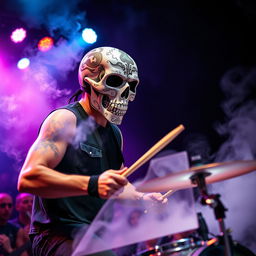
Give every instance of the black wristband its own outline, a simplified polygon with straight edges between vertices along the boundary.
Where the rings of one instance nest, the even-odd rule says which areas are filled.
[[[99,197],[98,188],[98,183],[99,175],[93,175],[92,177],[91,175],[89,180],[88,187],[88,195],[96,197]]]

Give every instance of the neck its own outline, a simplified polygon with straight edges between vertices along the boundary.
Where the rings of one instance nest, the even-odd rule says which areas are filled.
[[[107,119],[98,111],[93,108],[90,103],[90,97],[85,93],[82,98],[79,102],[88,115],[92,116],[95,119],[96,123],[104,127],[107,125]]]
[[[27,214],[23,213],[25,214],[20,214],[18,218],[20,223],[21,223],[26,226],[26,225],[30,224],[30,218]]]

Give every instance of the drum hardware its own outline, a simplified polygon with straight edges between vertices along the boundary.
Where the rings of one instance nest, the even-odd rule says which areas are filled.
[[[222,244],[218,242],[210,245],[207,244],[207,245],[200,247],[188,252],[188,253],[183,256],[222,256],[224,251],[223,244]],[[248,249],[242,245],[238,243],[234,243],[233,248],[233,252],[235,256],[255,256],[255,254]]]
[[[144,192],[163,192],[171,189],[175,190],[198,187],[201,199],[201,204],[210,206],[214,211],[215,217],[219,224],[220,234],[218,241],[220,247],[224,246],[224,256],[233,256],[238,249],[244,251],[250,256],[251,252],[242,246],[234,245],[231,237],[229,233],[226,229],[224,221],[226,209],[220,199],[220,194],[208,194],[207,188],[206,184],[210,184],[216,182],[221,181],[242,175],[256,170],[256,160],[243,160],[241,161],[218,163],[196,166],[186,170],[177,173],[173,173],[163,177],[153,179],[145,182],[137,186],[137,190]],[[212,248],[201,248],[195,253],[200,253],[204,249],[207,251],[212,249],[215,244],[208,246]]]
[[[190,177],[192,184],[196,184],[200,192],[201,196],[201,204],[204,205],[208,205],[212,208],[213,208],[216,220],[219,222],[220,233],[223,238],[224,242],[225,252],[225,256],[232,256],[233,254],[231,248],[231,237],[228,233],[226,229],[224,221],[225,215],[225,211],[227,211],[220,199],[220,195],[218,194],[213,194],[209,195],[207,191],[207,185],[206,187],[205,177],[211,175],[207,172],[198,172]]]
[[[209,239],[209,235],[208,237],[209,232],[208,227],[204,218],[201,212],[198,212],[197,215],[199,227],[197,231],[198,235],[202,238],[203,241],[208,241]]]
[[[191,250],[202,247],[203,246],[207,244],[203,241],[199,240],[195,240],[194,238],[183,238],[178,240],[166,243],[160,245],[156,245],[152,248],[140,252],[135,256],[153,256],[172,255],[178,253],[187,252],[185,251]]]

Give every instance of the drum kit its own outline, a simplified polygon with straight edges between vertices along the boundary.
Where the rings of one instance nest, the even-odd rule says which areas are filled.
[[[256,170],[256,160],[243,160],[237,161],[219,163],[203,164],[159,177],[143,181],[136,186],[137,190],[143,192],[165,192],[162,197],[166,197],[171,196],[174,191],[191,188],[195,188],[199,191],[201,205],[210,207],[213,211],[219,226],[219,234],[209,238],[207,225],[201,213],[197,213],[198,221],[198,226],[193,230],[179,234],[171,233],[167,240],[162,237],[159,239],[154,239],[144,242],[148,244],[146,251],[143,243],[132,244],[137,248],[135,253],[123,254],[116,254],[122,256],[126,255],[133,256],[256,256],[252,251],[232,239],[230,232],[226,229],[224,220],[225,216],[226,208],[221,201],[221,194],[210,194],[206,185],[240,176]],[[142,241],[140,236],[135,238],[134,230],[130,228],[125,234],[129,234],[127,236],[123,235],[123,225],[128,220],[125,218],[127,211],[122,214],[116,214],[117,218],[124,215],[124,223],[119,218],[115,225],[109,225],[109,221],[105,222],[105,215],[99,216],[95,225],[91,225],[91,229],[88,231],[80,242],[81,246],[73,255],[81,255],[85,251],[93,253],[102,250],[107,250],[116,248],[115,253],[120,249],[126,249],[121,246],[132,245],[127,242],[130,238],[133,242]],[[178,134],[184,130],[184,126],[180,125],[165,136],[151,148],[121,175],[127,177],[134,172],[175,138]],[[100,239],[95,239],[95,232],[99,230],[105,230],[101,235]],[[150,208],[140,214],[140,216],[149,215]],[[119,227],[122,233],[115,238],[115,233]],[[103,239],[109,238],[108,243]],[[146,217],[141,219],[146,221]],[[108,232],[112,232],[110,237]],[[118,242],[115,245],[114,241]],[[101,211],[104,213],[108,211]],[[140,235],[144,233],[139,232]]]
[[[145,256],[149,255],[154,256],[165,256],[169,255],[174,256],[251,256],[255,255],[254,253],[245,247],[233,240],[226,228],[224,222],[226,209],[221,201],[221,194],[209,194],[207,188],[207,184],[209,184],[239,176],[256,170],[256,160],[241,160],[243,161],[238,161],[219,163],[215,163],[197,166],[180,172],[170,174],[166,176],[150,180],[141,184],[136,188],[140,191],[145,192],[163,192],[171,189],[176,191],[177,190],[197,187],[200,193],[200,203],[203,205],[208,205],[214,212],[215,217],[219,225],[220,234],[214,238],[207,240],[199,239],[195,237],[184,238],[168,243],[161,244],[147,250],[139,252],[136,256]]]
[[[197,187],[200,193],[201,201],[201,205],[207,205],[213,209],[215,217],[219,224],[220,234],[217,238],[212,239],[208,241],[189,238],[185,238],[171,242],[166,244],[158,245],[146,251],[143,251],[135,256],[144,256],[148,255],[155,256],[169,255],[174,256],[251,256],[256,255],[248,249],[232,240],[231,235],[227,232],[224,221],[226,209],[221,201],[220,194],[209,194],[207,190],[207,184],[210,184],[243,175],[256,170],[256,160],[242,160],[240,161],[227,162],[219,163],[215,163],[197,166],[192,168],[165,176],[149,180],[137,186],[137,190],[143,192],[162,192],[169,191],[162,196],[167,197],[173,192],[178,190]],[[162,149],[181,133],[186,128],[182,125],[179,125],[165,136],[159,141],[131,166],[127,170],[123,175],[127,177]]]

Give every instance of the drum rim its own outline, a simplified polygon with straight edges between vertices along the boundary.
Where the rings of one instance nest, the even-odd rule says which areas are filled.
[[[155,246],[148,249],[142,251],[137,254],[138,255],[142,255],[146,253],[167,253],[178,252],[186,250],[195,248],[200,247],[202,246],[203,242],[202,240],[196,241],[195,242],[193,238],[183,238],[176,240],[166,243],[159,245],[155,245]],[[172,248],[163,248],[167,246],[172,246]]]
[[[203,242],[202,240],[196,241],[195,242],[194,238],[184,238],[176,240],[166,243],[158,246],[161,248],[158,252],[167,252],[165,253],[179,252],[190,249],[193,249],[202,246]],[[168,248],[164,249],[165,245],[166,247],[167,245],[171,246],[172,244],[173,248]]]

